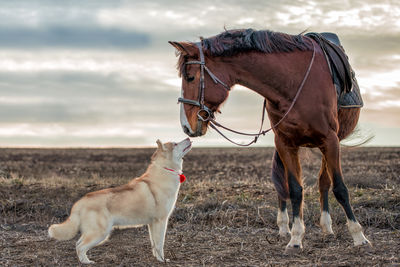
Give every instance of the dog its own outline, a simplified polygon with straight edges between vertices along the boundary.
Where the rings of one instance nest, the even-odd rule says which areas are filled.
[[[95,262],[89,260],[86,254],[88,250],[104,242],[114,227],[123,228],[136,227],[144,225],[148,226],[153,255],[160,261],[165,262],[163,249],[168,220],[175,206],[180,185],[185,179],[182,171],[183,157],[191,150],[192,142],[188,138],[178,143],[170,142],[164,144],[157,139],[158,148],[151,158],[151,163],[143,175],[132,180],[127,184],[121,186],[88,193],[73,205],[69,218],[64,223],[51,225],[48,230],[49,236],[57,240],[71,240],[80,230],[81,236],[75,245],[80,263],[90,264]]]

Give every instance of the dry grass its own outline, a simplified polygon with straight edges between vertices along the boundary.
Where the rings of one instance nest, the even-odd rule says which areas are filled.
[[[288,240],[282,240],[278,237],[276,223],[276,194],[269,179],[272,152],[272,148],[230,149],[216,149],[194,149],[186,158],[184,165],[185,174],[188,178],[181,188],[176,208],[170,220],[165,247],[166,256],[171,259],[170,266],[199,266],[203,265],[224,266],[346,266],[360,265],[369,266],[395,265],[400,262],[398,254],[400,247],[400,175],[400,148],[360,148],[343,151],[343,168],[357,218],[365,228],[365,233],[375,246],[371,251],[361,251],[353,246],[345,224],[345,216],[333,197],[330,201],[335,237],[322,236],[318,227],[319,215],[319,198],[316,182],[320,161],[317,153],[302,152],[303,164],[303,175],[306,183],[304,216],[306,228],[303,251],[297,255],[289,256],[283,255],[284,248]],[[76,266],[78,262],[75,254],[74,241],[56,242],[47,238],[47,227],[66,218],[73,203],[87,192],[124,183],[143,172],[149,162],[152,149],[73,149],[69,150],[11,149],[1,149],[0,160],[0,266]],[[146,227],[126,230],[115,230],[107,243],[91,250],[88,255],[101,266],[149,266],[160,265],[152,256]]]

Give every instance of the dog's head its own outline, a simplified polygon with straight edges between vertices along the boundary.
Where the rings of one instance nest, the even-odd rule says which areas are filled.
[[[178,143],[172,142],[164,143],[164,144],[159,140],[157,140],[157,143],[158,147],[155,153],[153,154],[152,159],[154,161],[165,161],[166,164],[171,163],[179,165],[182,163],[182,158],[190,151],[192,147],[192,143],[189,138],[187,138],[182,141]]]

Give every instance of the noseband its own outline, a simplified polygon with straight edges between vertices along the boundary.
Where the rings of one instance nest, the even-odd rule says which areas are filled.
[[[265,117],[266,105],[266,99],[264,99],[261,123],[261,125],[258,133],[245,133],[233,130],[227,127],[226,127],[215,121],[214,111],[213,111],[208,107],[204,104],[205,87],[204,76],[204,70],[207,72],[214,82],[215,84],[219,84],[223,86],[227,91],[230,91],[230,87],[223,82],[210,71],[205,64],[204,54],[202,47],[202,42],[195,43],[199,49],[200,61],[189,61],[185,63],[185,65],[196,64],[200,65],[200,75],[199,96],[197,101],[188,99],[182,97],[178,98],[178,103],[187,104],[200,107],[197,113],[198,121],[197,125],[196,134],[200,136],[202,129],[202,122],[209,122],[211,127],[215,130],[222,136],[230,142],[239,146],[249,146],[254,143],[256,143],[260,135],[264,135],[268,132],[279,125],[292,109],[308,77],[315,58],[315,46],[313,41],[311,40],[313,47],[313,54],[306,72],[294,98],[293,99],[291,105],[279,121],[267,130],[262,130]],[[249,136],[254,136],[254,140],[247,144],[240,144],[233,141],[224,135],[217,127],[220,127],[231,132],[242,135]],[[201,115],[202,112],[206,114],[205,118]]]

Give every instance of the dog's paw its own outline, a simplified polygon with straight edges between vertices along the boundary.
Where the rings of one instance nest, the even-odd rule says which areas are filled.
[[[94,264],[95,262],[91,260],[85,260],[80,262],[83,264]]]
[[[159,256],[156,257],[158,261],[163,262],[165,262],[164,258],[158,257]]]
[[[170,262],[170,259],[164,258],[158,256],[156,257],[158,261],[166,263]]]

